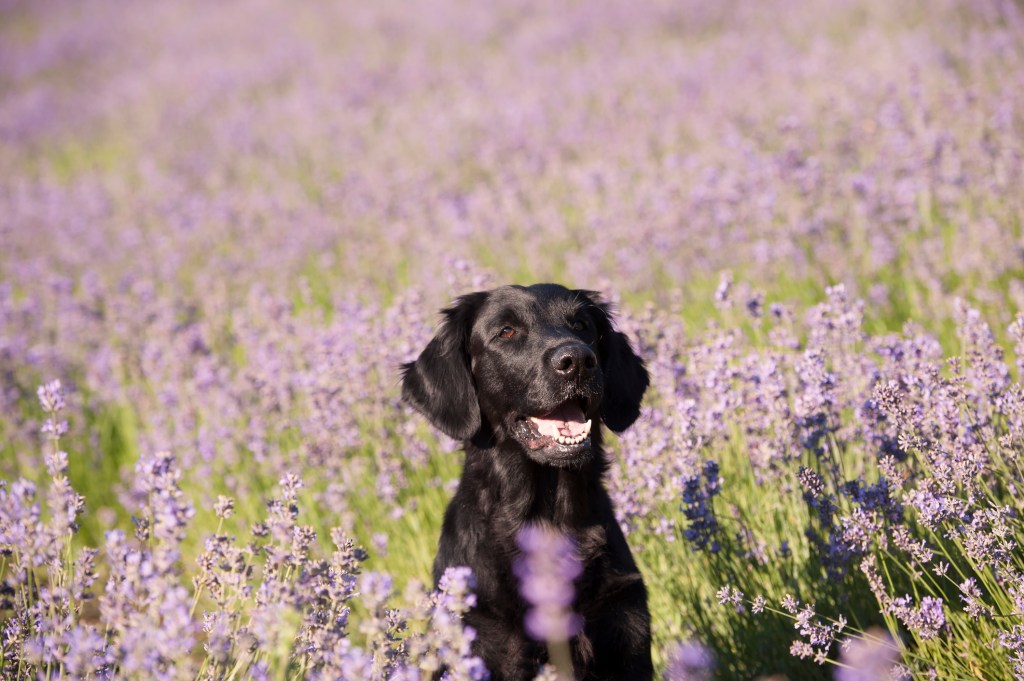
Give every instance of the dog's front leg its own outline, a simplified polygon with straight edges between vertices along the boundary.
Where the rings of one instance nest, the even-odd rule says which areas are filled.
[[[654,673],[651,652],[650,618],[645,587],[637,574],[637,579],[620,591],[614,601],[596,618],[587,620],[584,628],[593,657],[589,666],[592,673],[582,678],[595,681],[652,681]]]
[[[524,634],[517,618],[492,614],[475,608],[466,615],[465,623],[476,631],[476,638],[473,645],[473,652],[483,660],[491,674],[490,681],[532,681],[547,658],[543,645],[529,639]]]

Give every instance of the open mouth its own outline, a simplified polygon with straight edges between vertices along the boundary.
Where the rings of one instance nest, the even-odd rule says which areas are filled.
[[[588,400],[582,398],[565,402],[544,415],[520,417],[521,428],[524,432],[524,442],[529,450],[538,450],[560,445],[564,448],[576,448],[589,444],[592,422],[586,415]]]

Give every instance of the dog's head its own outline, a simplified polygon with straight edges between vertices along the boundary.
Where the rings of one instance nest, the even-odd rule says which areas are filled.
[[[515,440],[530,458],[540,463],[557,466],[579,465],[592,457],[592,429],[600,418],[612,431],[621,432],[636,420],[649,379],[642,360],[635,354],[625,336],[614,329],[608,305],[595,292],[567,289],[555,284],[540,284],[528,287],[510,286],[463,296],[443,312],[444,323],[416,361],[403,366],[402,397],[445,433],[457,439],[469,439],[486,427],[499,441]]]

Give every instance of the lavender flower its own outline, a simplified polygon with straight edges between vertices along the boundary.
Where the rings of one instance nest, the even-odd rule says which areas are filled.
[[[234,499],[220,494],[214,508],[217,517],[225,520],[231,517],[234,513]]]
[[[712,678],[715,668],[715,656],[707,647],[693,640],[676,643],[671,650],[664,675],[664,681],[707,681]]]
[[[720,549],[716,537],[720,528],[712,503],[713,498],[721,491],[721,481],[717,462],[708,460],[704,465],[703,476],[693,475],[682,477],[683,503],[680,509],[690,523],[684,533],[685,538],[692,543],[694,550],[708,549],[711,553],[715,553]]]
[[[515,572],[520,581],[520,592],[531,607],[526,616],[524,624],[529,635],[540,641],[566,641],[581,630],[583,623],[582,618],[570,610],[575,594],[573,580],[580,575],[582,568],[573,542],[568,538],[542,526],[529,524],[519,532],[517,543],[523,554],[515,561]]]
[[[139,526],[142,540],[148,545],[133,546],[122,530],[107,532],[106,553],[111,572],[100,600],[100,612],[117,641],[111,653],[116,665],[126,673],[170,679],[192,672],[192,660],[188,657],[194,643],[197,624],[191,619],[191,596],[180,584],[179,546],[185,535],[185,525],[193,513],[191,505],[184,501],[178,483],[179,475],[171,455],[163,453],[141,459],[137,467],[137,488],[145,496],[146,504]]]
[[[37,394],[41,405],[44,411],[48,414],[54,414],[58,413],[64,409],[65,403],[61,381],[56,379],[38,387]]]
[[[490,677],[480,658],[472,654],[470,647],[477,634],[472,628],[460,626],[459,621],[477,602],[472,590],[475,586],[475,580],[470,569],[463,567],[447,568],[438,583],[438,593],[431,621],[436,638],[433,644],[441,661],[449,668],[444,678],[450,681],[484,681]]]
[[[716,592],[716,597],[719,603],[723,605],[727,604],[731,604],[736,608],[737,612],[741,612],[743,608],[744,598],[744,594],[733,586],[725,585]]]
[[[841,642],[839,664],[835,670],[834,677],[836,681],[877,681],[881,679],[893,678],[893,671],[900,658],[899,650],[894,639],[886,632],[876,627],[870,629],[860,636],[847,637]]]
[[[993,609],[984,604],[982,593],[978,586],[975,578],[969,578],[959,585],[961,593],[960,599],[964,604],[964,611],[973,619],[977,619],[984,616],[990,618],[993,614]]]
[[[1008,631],[1001,631],[999,634],[999,642],[1001,646],[1007,649],[1007,654],[1013,666],[1014,674],[1017,676],[1024,674],[1024,625],[1015,625]]]

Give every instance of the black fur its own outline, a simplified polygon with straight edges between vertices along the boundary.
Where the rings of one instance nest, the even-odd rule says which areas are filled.
[[[465,463],[459,486],[447,509],[434,567],[435,583],[448,566],[467,565],[477,579],[477,605],[465,618],[478,631],[474,649],[491,671],[493,681],[528,681],[547,660],[545,647],[525,636],[522,623],[525,609],[512,568],[518,531],[527,523],[542,522],[576,540],[585,570],[576,581],[575,611],[584,616],[584,630],[571,641],[576,680],[647,681],[653,674],[650,652],[650,622],[645,588],[601,480],[608,464],[603,451],[600,421],[618,433],[635,422],[649,380],[647,371],[624,335],[614,329],[609,308],[594,292],[569,290],[552,283],[527,287],[511,286],[463,296],[444,312],[443,325],[416,361],[403,366],[403,398],[445,433],[464,441]],[[576,404],[592,422],[589,441],[569,446],[538,436],[526,417],[548,415],[561,404]]]

